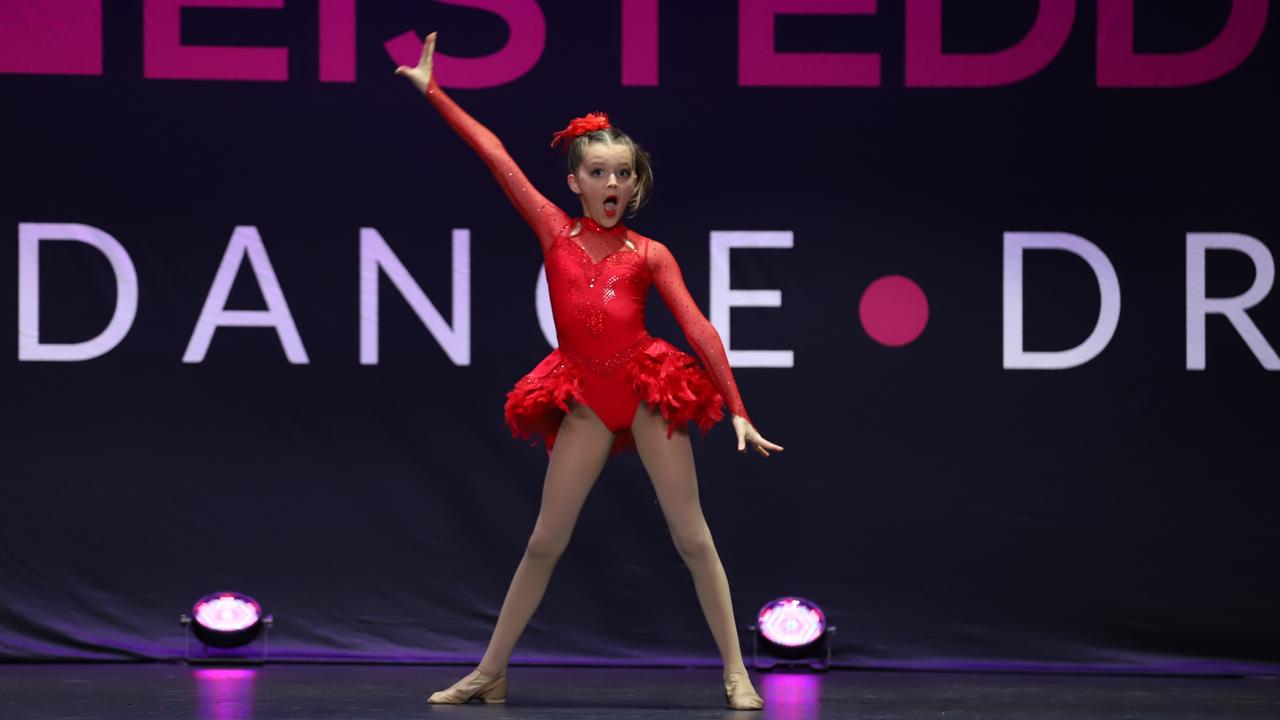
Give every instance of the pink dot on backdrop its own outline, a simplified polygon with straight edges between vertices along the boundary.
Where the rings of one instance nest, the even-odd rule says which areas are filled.
[[[903,346],[918,338],[926,326],[929,312],[927,299],[922,289],[912,279],[899,275],[888,275],[880,278],[871,283],[864,292],[859,303],[859,316],[862,326],[871,338],[883,345],[894,347]]]

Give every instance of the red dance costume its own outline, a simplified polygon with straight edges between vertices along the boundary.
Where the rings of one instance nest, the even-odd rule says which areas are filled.
[[[611,454],[636,449],[629,426],[642,399],[660,412],[668,423],[668,435],[694,421],[704,435],[723,415],[722,404],[727,403],[730,412],[749,420],[736,386],[719,334],[691,298],[674,257],[665,246],[619,224],[603,229],[589,217],[573,218],[535,190],[494,134],[459,107],[439,87],[432,76],[425,96],[468,144],[480,154],[513,204],[536,234],[542,248],[554,321],[560,345],[508,392],[504,415],[515,438],[543,435],[549,454],[570,399],[589,406],[615,436]],[[690,356],[664,340],[650,336],[644,325],[644,310],[650,285],[655,285],[709,374]]]

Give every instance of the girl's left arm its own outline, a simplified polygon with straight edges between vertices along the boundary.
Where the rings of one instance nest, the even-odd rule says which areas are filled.
[[[749,418],[739,392],[719,333],[700,310],[684,283],[682,273],[674,257],[666,246],[656,240],[648,240],[646,254],[653,281],[662,299],[675,317],[686,337],[724,399],[729,410],[736,417],[733,423],[739,437],[739,451],[745,451],[745,441],[751,441],[762,455],[768,456],[766,448],[779,451],[783,448],[764,439],[755,429]]]

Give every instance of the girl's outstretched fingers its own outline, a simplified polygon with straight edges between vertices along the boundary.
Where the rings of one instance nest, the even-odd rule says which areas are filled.
[[[434,30],[426,36],[422,53],[420,59],[419,65],[431,65],[437,34]]]
[[[754,426],[739,416],[733,415],[733,424],[738,437],[738,452],[746,452],[746,443],[751,442],[757,452],[766,457],[770,455],[769,450],[782,451],[784,448],[767,440],[755,430]]]
[[[426,38],[418,65],[412,68],[402,65],[398,66],[395,71],[395,75],[407,77],[420,92],[425,92],[429,85],[432,73],[434,48],[436,39],[436,32],[431,32]]]

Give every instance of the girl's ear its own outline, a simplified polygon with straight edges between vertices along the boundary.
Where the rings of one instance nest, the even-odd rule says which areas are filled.
[[[567,177],[567,181],[568,185],[572,192],[576,194],[582,194],[580,189],[575,175],[570,173]]]

